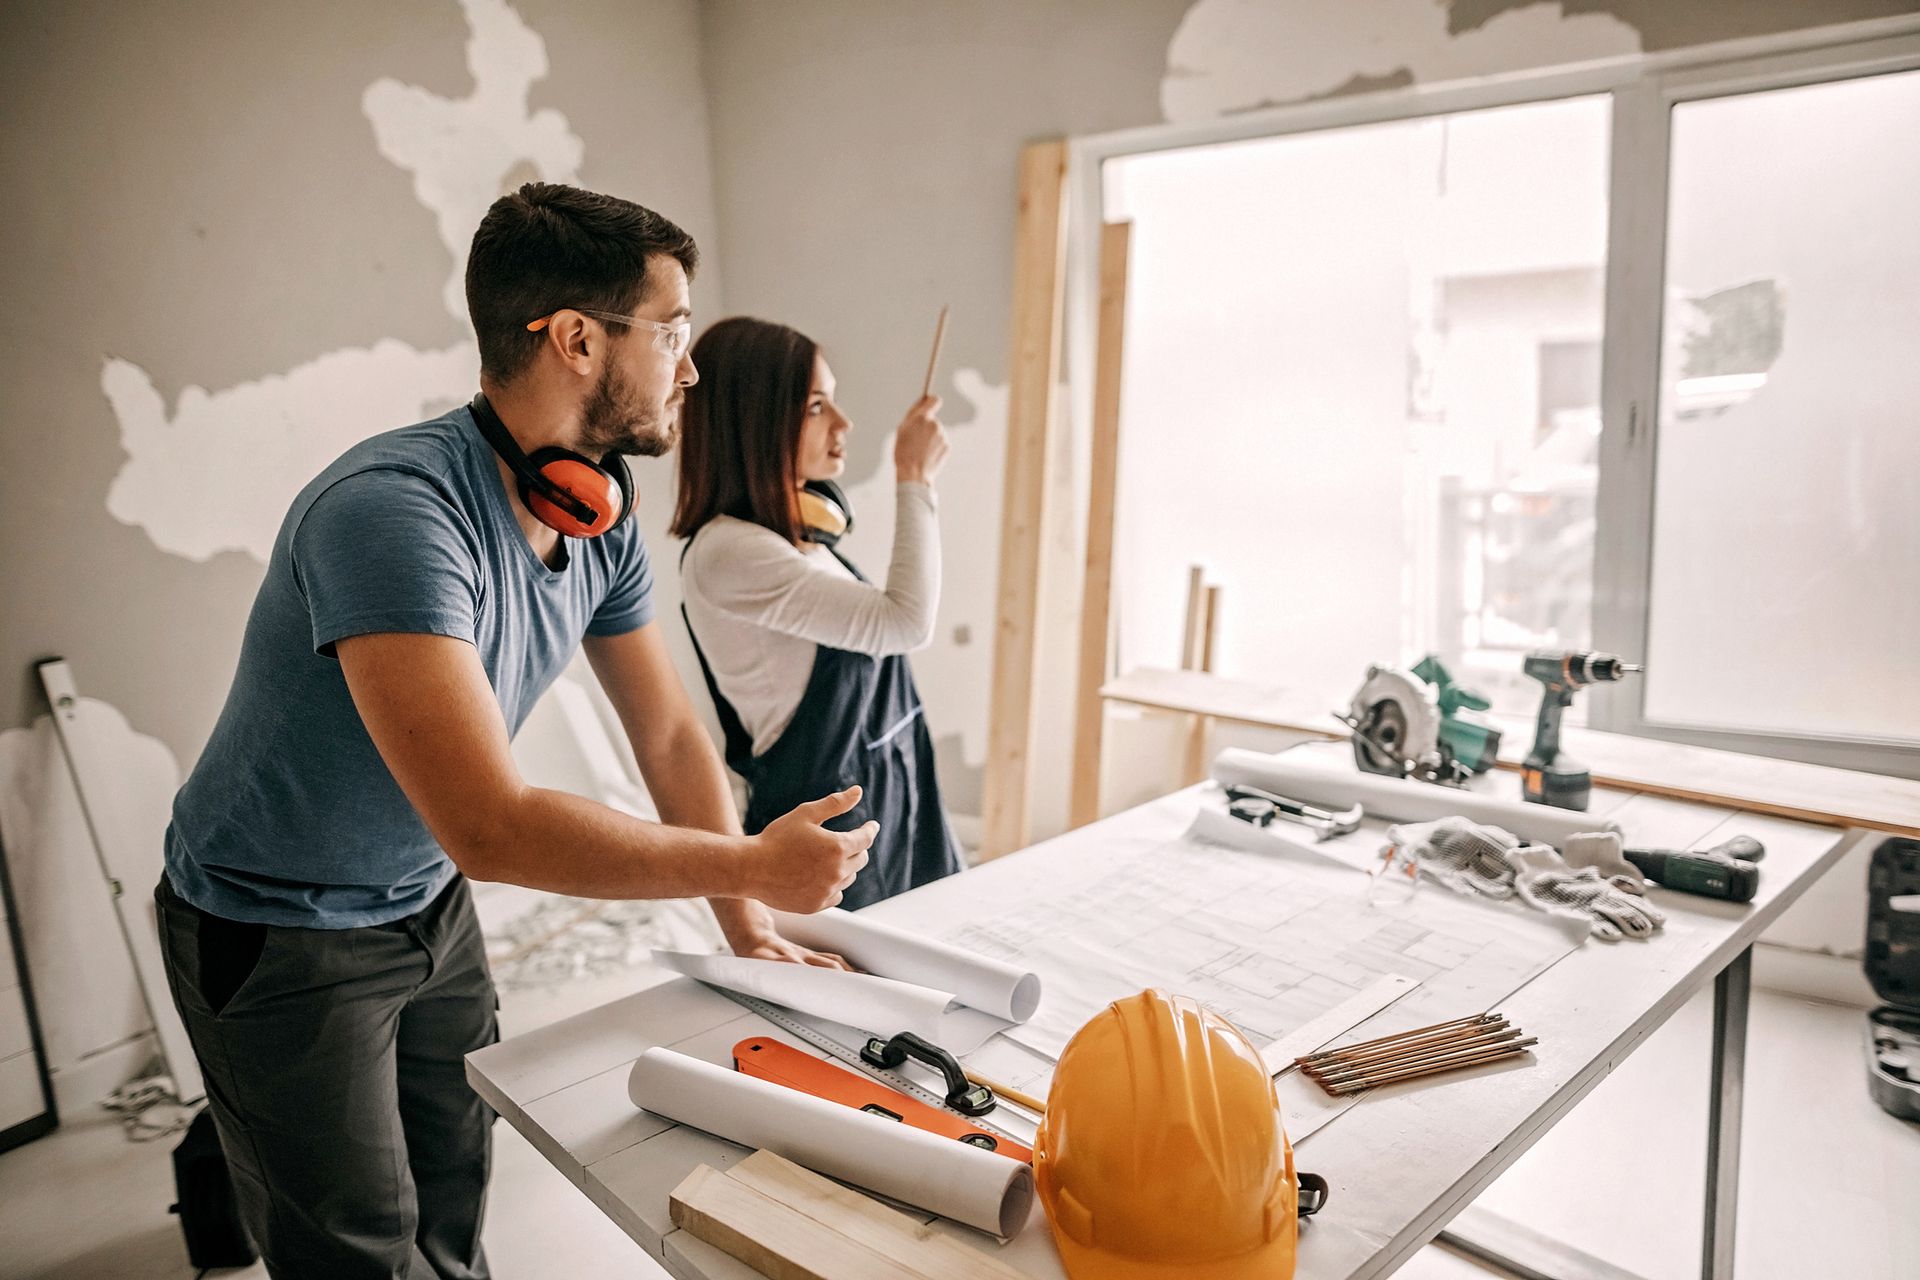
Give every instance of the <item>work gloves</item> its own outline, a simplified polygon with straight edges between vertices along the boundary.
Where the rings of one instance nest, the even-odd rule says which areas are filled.
[[[1624,937],[1645,938],[1664,925],[1664,916],[1643,897],[1641,875],[1622,856],[1620,838],[1609,831],[1569,838],[1566,858],[1545,844],[1526,844],[1502,829],[1454,817],[1423,823],[1389,827],[1389,839],[1415,856],[1422,875],[1456,892],[1495,899],[1517,898],[1533,908],[1580,926],[1601,939],[1614,942]]]

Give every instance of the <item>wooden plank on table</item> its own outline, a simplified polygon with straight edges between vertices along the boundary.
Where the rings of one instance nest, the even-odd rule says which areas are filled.
[[[861,1246],[811,1218],[706,1165],[699,1166],[676,1187],[669,1200],[673,1224],[755,1268],[773,1280],[899,1280],[903,1270],[895,1261]]]
[[[1562,748],[1589,767],[1596,784],[1838,827],[1855,827],[1920,838],[1920,781],[1899,778],[1585,729],[1563,729]],[[1110,681],[1101,689],[1102,699],[1269,728],[1312,733],[1335,739],[1348,737],[1348,730],[1309,692],[1197,672],[1141,667]],[[1532,721],[1495,719],[1502,731],[1499,768],[1517,771],[1532,743]]]
[[[1834,826],[1863,828],[1920,838],[1920,781],[1571,727],[1562,732],[1562,747],[1591,770],[1595,783]],[[1517,769],[1531,744],[1531,723],[1502,722],[1501,768]]]
[[[1027,145],[1021,150],[1006,454],[987,761],[985,766],[981,858],[990,860],[1027,844],[1037,638],[1037,610],[1043,545],[1047,464],[1052,434],[1053,404],[1058,374],[1064,281],[1065,195],[1068,149],[1064,138]]]
[[[1121,222],[1104,225],[1100,244],[1098,332],[1090,462],[1090,486],[1077,683],[1075,747],[1070,809],[1070,826],[1082,826],[1097,819],[1104,705],[1099,691],[1109,675],[1112,658],[1112,591],[1117,470],[1122,389],[1126,298],[1131,223]]]
[[[867,1196],[762,1149],[729,1170],[727,1176],[811,1218],[856,1243],[894,1260],[925,1280],[1023,1280],[1019,1272],[939,1231],[936,1227],[890,1208]]]
[[[1103,699],[1244,724],[1306,732],[1337,740],[1348,736],[1347,727],[1331,715],[1333,703],[1308,691],[1194,671],[1183,671],[1160,668],[1136,668],[1108,682],[1100,691]]]

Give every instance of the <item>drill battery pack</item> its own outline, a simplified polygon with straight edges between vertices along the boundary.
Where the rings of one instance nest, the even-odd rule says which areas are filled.
[[[1869,909],[1864,967],[1870,983],[1884,1004],[1868,1013],[1868,1081],[1873,1099],[1888,1113],[1908,1121],[1920,1122],[1920,840],[1900,837],[1884,840],[1872,855],[1869,871]]]

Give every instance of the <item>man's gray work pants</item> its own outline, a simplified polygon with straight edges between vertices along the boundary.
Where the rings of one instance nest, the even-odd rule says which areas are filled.
[[[480,1236],[494,1116],[465,1080],[463,1055],[497,1041],[496,1000],[467,883],[457,875],[430,905],[410,918],[379,926],[334,930],[244,924],[208,914],[179,898],[163,874],[156,896],[169,985],[204,1073],[208,1097],[245,1223],[275,1280],[484,1280],[488,1273]]]

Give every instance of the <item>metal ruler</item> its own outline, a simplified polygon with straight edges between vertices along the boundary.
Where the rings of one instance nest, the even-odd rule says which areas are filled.
[[[968,1123],[1017,1144],[1030,1145],[1030,1140],[980,1117],[964,1115],[948,1105],[944,1098],[896,1071],[875,1067],[863,1060],[857,1050],[844,1045],[797,1018],[792,1011],[749,995],[716,986],[712,988],[788,1033],[869,1077],[915,1099],[964,1119]]]

